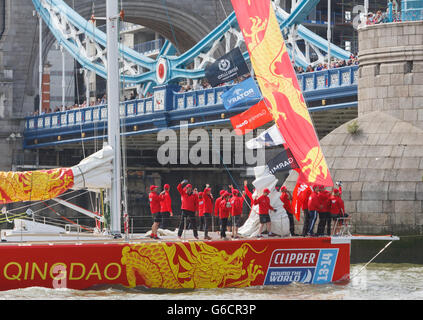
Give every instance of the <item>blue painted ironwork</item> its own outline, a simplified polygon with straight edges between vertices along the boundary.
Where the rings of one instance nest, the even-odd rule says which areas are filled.
[[[416,21],[423,20],[423,0],[402,0],[401,3],[401,20],[404,21]]]
[[[230,116],[242,112],[259,101],[253,100],[246,104],[235,107],[227,111],[223,106],[220,95],[234,86],[229,85],[206,89],[184,92],[178,92],[178,87],[167,86],[154,87],[154,96],[146,98],[127,101],[120,104],[120,113],[122,120],[122,125],[131,129],[126,131],[122,135],[132,135],[150,133],[169,128],[175,128],[179,125],[179,121],[186,121],[195,117],[196,121],[191,126],[209,125],[228,122]],[[30,149],[48,145],[56,145],[85,140],[102,139],[102,134],[90,137],[81,137],[81,133],[104,132],[107,128],[107,104],[89,107],[74,109],[63,112],[50,113],[26,118],[24,136],[24,148]],[[333,98],[352,96],[357,95],[357,78],[358,66],[345,67],[296,75],[306,100],[311,101]],[[340,108],[345,108],[357,105],[356,101],[350,103],[336,105]],[[319,109],[309,108],[311,112],[329,109],[330,105]],[[54,138],[55,141],[40,142],[42,139]],[[57,136],[70,136],[59,141]],[[137,125],[136,131],[132,128]],[[38,143],[33,142],[38,139]]]
[[[122,73],[121,78],[125,83],[144,84],[150,88],[156,84],[166,84],[182,78],[187,79],[197,79],[204,78],[204,71],[205,65],[199,68],[190,69],[186,67],[202,54],[208,52],[228,32],[237,28],[236,14],[232,12],[222,23],[193,47],[179,56],[175,56],[171,46],[164,46],[155,60],[151,59],[134,50],[122,45],[119,48],[119,53],[122,58],[128,72]],[[83,67],[95,72],[105,78],[107,72],[104,62],[106,58],[103,56],[106,45],[106,37],[104,33],[87,21],[71,8],[62,0],[32,0],[34,6],[58,41]],[[282,30],[301,23],[315,6],[318,0],[300,0],[291,14],[287,14],[279,7],[277,11],[277,16]],[[312,32],[299,24],[297,35],[322,51],[328,52],[328,42]],[[77,38],[81,34],[98,45],[96,56],[88,57],[80,42]],[[350,53],[332,44],[331,51],[333,57],[340,59],[349,59]],[[163,80],[158,78],[156,70],[162,62],[167,68],[167,77]],[[295,63],[305,68],[309,63],[303,57],[295,55]],[[244,52],[244,58],[248,60],[248,53]],[[287,48],[289,53],[291,48]],[[143,72],[138,70],[148,70]]]

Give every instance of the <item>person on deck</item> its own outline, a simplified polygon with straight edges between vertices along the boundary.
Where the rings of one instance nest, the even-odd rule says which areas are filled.
[[[239,238],[238,233],[238,229],[241,225],[241,217],[243,209],[243,198],[239,196],[239,192],[237,189],[233,189],[232,192],[233,196],[230,200],[232,208],[231,213],[233,226],[232,229],[232,238],[238,239]]]
[[[308,203],[309,221],[308,228],[305,235],[307,236],[314,236],[314,227],[317,217],[317,211],[320,205],[318,197],[319,187],[318,185],[313,185],[313,190],[310,194],[309,198],[308,199]]]
[[[161,227],[166,230],[168,226],[170,221],[170,217],[173,216],[173,213],[171,205],[171,199],[169,191],[170,187],[169,183],[164,185],[164,190],[160,195],[160,209],[162,221],[161,222]]]
[[[220,218],[220,202],[221,202],[226,191],[225,190],[221,190],[219,194],[221,195],[216,199],[214,209],[214,215],[217,220],[217,226],[219,226],[218,232],[220,232],[220,230],[221,222],[219,216]]]
[[[342,225],[342,220],[337,220],[345,216],[345,211],[344,202],[340,196],[340,193],[339,189],[333,189],[333,194],[330,198],[331,204],[331,208],[330,212],[331,214],[331,218],[335,221],[336,229],[334,232],[335,235],[338,234],[339,230]]]
[[[199,192],[198,195],[198,215],[200,219],[199,229],[201,232],[204,225],[204,205],[203,192]]]
[[[207,240],[211,240],[211,237],[208,236],[208,229],[211,222],[211,217],[213,210],[213,197],[211,193],[211,189],[207,185],[203,192],[203,211],[204,231],[204,239]]]
[[[308,206],[308,200],[312,191],[313,190],[309,187],[307,187],[306,190],[303,191],[299,200],[301,203],[301,209],[303,210],[304,220],[302,234],[302,236],[306,236],[310,222],[310,218]]]
[[[198,240],[198,234],[195,216],[198,211],[198,195],[193,192],[191,184],[187,184],[184,188],[183,185],[189,181],[183,180],[179,185],[178,183],[177,189],[181,196],[181,210],[182,212],[181,219],[178,230],[178,238],[181,239],[182,234],[184,230],[185,223],[191,223],[193,231],[194,237]]]
[[[281,194],[280,199],[282,201],[284,209],[286,210],[288,216],[290,227],[290,232],[291,236],[298,236],[295,233],[294,216],[292,206],[292,196],[285,186],[280,187]]]
[[[154,239],[159,239],[158,235],[157,237],[157,233],[161,220],[161,214],[160,197],[158,193],[158,186],[154,185],[150,186],[149,200],[150,210],[153,217],[153,224],[151,228],[151,233],[150,237]]]
[[[228,218],[232,209],[230,201],[230,196],[232,195],[228,192],[225,192],[219,205],[220,209],[219,216],[221,224],[220,229],[220,238],[224,240],[228,240],[226,237],[226,231]]]
[[[268,237],[272,237],[276,235],[271,232],[271,221],[269,213],[269,209],[270,210],[276,211],[275,210],[270,204],[270,200],[268,196],[269,193],[270,195],[270,190],[266,188],[266,189],[263,190],[263,194],[259,197],[256,196],[253,200],[253,204],[259,206],[259,210],[258,214],[259,214],[260,223],[259,232],[257,236],[258,238],[262,237],[261,233],[262,233],[264,225],[266,225],[268,232]]]
[[[320,204],[318,209],[319,217],[319,221],[317,231],[317,235],[319,236],[323,236],[324,234],[325,228],[327,225],[327,235],[329,235],[330,237],[331,231],[331,217],[330,213],[331,201],[330,202],[331,193],[322,186],[320,186],[319,189],[319,196],[318,194],[319,202]]]

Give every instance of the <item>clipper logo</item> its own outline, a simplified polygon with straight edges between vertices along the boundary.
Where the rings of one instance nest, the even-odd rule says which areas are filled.
[[[287,284],[295,282],[321,284],[331,282],[339,249],[277,249],[272,253],[272,257],[270,261],[264,285],[276,285]]]

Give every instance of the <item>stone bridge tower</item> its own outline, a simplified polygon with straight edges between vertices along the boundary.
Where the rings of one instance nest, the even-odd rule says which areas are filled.
[[[423,234],[423,49],[423,21],[391,23],[368,26],[359,30],[359,57],[360,63],[358,87],[358,118],[338,127],[320,141],[334,180],[343,182],[343,196],[346,206],[346,211],[352,215],[356,233],[369,233]],[[295,185],[296,177],[292,175],[289,179],[290,187]]]

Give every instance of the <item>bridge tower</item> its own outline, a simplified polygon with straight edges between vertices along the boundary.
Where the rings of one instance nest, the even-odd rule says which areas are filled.
[[[341,180],[343,184],[343,198],[346,204],[346,211],[352,216],[356,232],[411,234],[423,234],[423,65],[423,20],[387,23],[367,26],[358,30],[359,40],[359,58],[360,62],[358,86],[358,117],[340,126],[320,141],[334,180]],[[297,177],[289,176],[290,183],[294,185]]]

